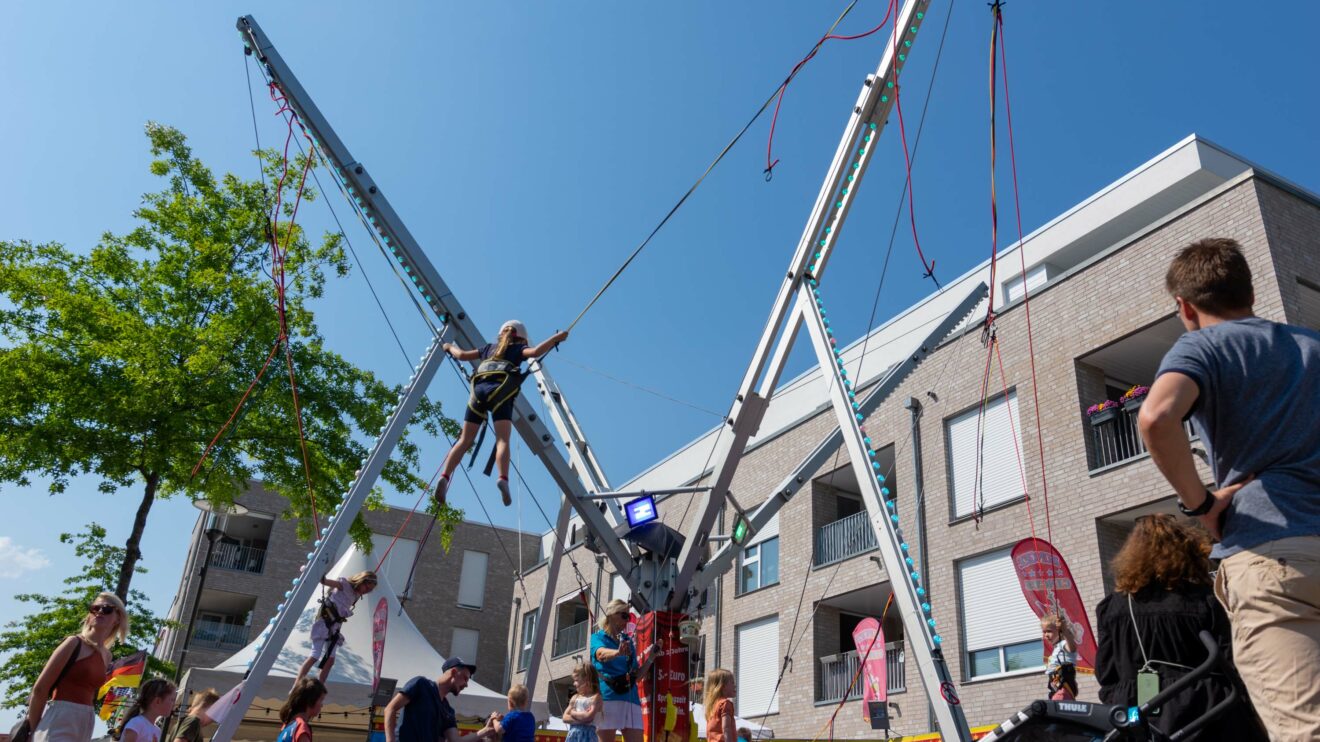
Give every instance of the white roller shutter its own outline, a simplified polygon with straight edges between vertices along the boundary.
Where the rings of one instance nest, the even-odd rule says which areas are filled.
[[[1021,430],[1016,392],[1011,390],[1006,397],[1001,396],[987,403],[981,425],[980,480],[986,508],[1024,495],[1019,459]],[[972,514],[977,504],[976,488],[978,436],[978,421],[981,411],[980,406],[948,420],[946,424],[948,451],[953,484],[954,518]]]
[[[624,577],[618,574],[614,574],[612,578],[611,595],[611,599],[616,599],[626,601],[630,601],[631,595],[631,591]]]
[[[484,596],[488,557],[486,553],[466,550],[463,553],[459,590],[457,600],[458,605],[470,608],[481,609],[484,605]]]
[[[779,668],[779,630],[778,617],[774,616],[738,626],[736,630],[736,677],[738,710],[740,717],[753,718],[778,711],[778,698],[773,696]]]
[[[479,631],[471,629],[455,627],[452,634],[451,649],[450,657],[461,657],[465,662],[474,664],[478,662]]]
[[[1039,621],[1023,596],[1011,559],[1011,550],[1006,549],[966,560],[959,564],[960,589],[965,650],[969,652],[1039,639],[1041,634]]]
[[[748,541],[747,545],[751,546],[779,535],[779,515],[777,512],[764,527],[760,530]]]

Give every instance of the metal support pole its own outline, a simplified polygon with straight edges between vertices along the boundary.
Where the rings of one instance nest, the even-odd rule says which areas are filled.
[[[223,536],[223,532],[212,523],[204,532],[207,543],[205,558],[199,573],[197,590],[188,622],[183,628],[184,634],[184,640],[174,680],[178,683],[183,673],[192,637],[196,627],[196,620],[200,602],[204,588],[215,544]]]
[[[260,636],[255,657],[245,673],[244,683],[251,682],[257,687],[245,688],[226,712],[213,737],[213,742],[230,742],[252,701],[260,691],[260,685],[267,676],[296,625],[303,608],[316,594],[322,572],[332,566],[331,561],[369,495],[377,479],[407,427],[429,383],[443,362],[444,354],[440,347],[445,339],[443,335],[434,338],[427,353],[422,359],[395,409],[388,419],[371,451],[361,465],[360,473],[316,538],[303,573],[294,578],[290,594],[278,607],[270,625]]]
[[[552,546],[553,554],[548,565],[544,590],[536,621],[531,649],[532,653],[524,683],[534,694],[539,669],[552,612],[554,608],[557,586],[557,581],[564,554],[569,545],[567,539],[571,509],[566,501],[561,505],[556,522],[555,531],[556,537]]]
[[[689,599],[689,586],[702,561],[707,541],[703,536],[710,533],[750,437],[756,433],[790,354],[802,316],[794,304],[805,279],[821,277],[860,184],[895,101],[898,72],[905,65],[911,47],[923,21],[929,0],[907,0],[895,20],[896,35],[885,47],[879,66],[864,82],[815,203],[774,302],[769,317],[726,419],[727,428],[716,440],[709,483],[713,491],[700,497],[695,524],[677,562],[679,570],[669,608],[676,610]]]
[[[914,502],[916,508],[917,548],[923,584],[929,585],[930,563],[927,546],[926,506],[924,484],[924,473],[920,422],[923,410],[920,400],[910,396],[904,406],[910,413],[910,434],[913,469],[913,480]],[[933,727],[936,722],[933,706],[927,698],[928,726]]]

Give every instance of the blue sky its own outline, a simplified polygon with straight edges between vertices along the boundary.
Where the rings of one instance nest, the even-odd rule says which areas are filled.
[[[255,14],[357,159],[364,162],[473,317],[490,333],[509,317],[524,319],[537,339],[567,324],[842,10],[845,2],[674,2],[662,3],[279,3]],[[763,181],[768,117],[761,120],[582,323],[551,364],[614,482],[624,481],[712,425],[728,406],[864,76],[876,68],[883,34],[856,42],[830,42],[792,84],[779,117],[774,181]],[[1243,18],[1241,2],[1007,3],[1004,17],[1025,231],[1031,230],[1194,131],[1312,190],[1320,190],[1319,106],[1314,95],[1320,4],[1300,1],[1269,4]],[[0,30],[0,74],[7,105],[0,127],[7,176],[0,183],[0,238],[56,241],[87,250],[104,231],[126,232],[142,193],[161,187],[149,174],[143,126],[149,119],[179,127],[211,168],[255,177],[249,93],[234,19],[252,5],[154,2],[135,4],[24,3],[13,6]],[[989,256],[987,63],[990,16],[983,1],[956,1],[913,174],[920,242],[942,277],[953,277]],[[62,495],[5,487],[6,518],[0,529],[0,593],[47,590],[75,567],[57,535],[95,518],[122,542],[139,494],[97,495],[90,480]],[[885,134],[824,285],[840,337],[854,337],[866,329],[903,178],[897,126]],[[357,272],[332,288],[318,309],[321,327],[335,349],[397,383],[409,372]],[[172,600],[194,510],[184,501],[158,502],[142,544],[149,573],[135,582],[163,612]],[[413,359],[425,347],[425,329],[364,233],[349,224],[348,233]],[[877,323],[927,293],[904,215],[880,299]],[[949,4],[935,2],[906,72],[905,113],[912,144]],[[477,482],[498,523],[541,530],[546,524],[533,507],[500,509],[489,480]],[[881,0],[861,0],[838,32],[865,31],[885,14]],[[254,87],[261,141],[269,147],[280,134],[270,101]],[[448,372],[431,392],[459,411],[465,394]],[[323,200],[299,214],[314,231],[333,226]],[[1001,227],[1012,236],[1010,183],[1000,179]],[[532,487],[548,512],[556,506],[545,476],[532,475]],[[689,403],[677,404],[583,369],[583,365]],[[480,521],[475,497],[460,481],[454,500]],[[0,601],[0,623],[19,616],[17,603]],[[526,451],[515,449],[524,471],[538,468]],[[434,444],[428,462],[437,465],[445,447]]]

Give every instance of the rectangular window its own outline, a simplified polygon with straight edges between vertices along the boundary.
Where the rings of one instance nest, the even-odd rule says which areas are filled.
[[[479,610],[483,608],[488,559],[488,555],[482,552],[464,550],[463,555],[457,603],[460,606]]]
[[[969,679],[1019,671],[1040,669],[1044,656],[1038,619],[1022,595],[1009,550],[999,551],[966,560],[958,565],[960,600],[962,611],[966,674]]]
[[[778,583],[779,579],[779,520],[777,514],[750,539],[739,558],[737,574],[737,593],[740,594]]]
[[[478,662],[479,631],[471,629],[455,627],[453,628],[450,657],[461,657],[465,662],[474,664]]]
[[[952,485],[953,511],[955,518],[971,515],[980,506],[988,507],[1024,496],[1022,475],[1019,466],[1019,453],[1022,449],[1020,434],[1021,430],[1016,392],[1011,390],[1006,396],[1002,395],[986,403],[983,416],[980,406],[946,420],[946,439]]]
[[[777,696],[774,691],[779,672],[779,660],[780,654],[778,616],[774,616],[740,625],[736,629],[736,678],[738,709],[739,717],[754,718],[778,712]]]
[[[371,536],[373,563],[385,555],[384,562],[378,570],[381,579],[388,581],[396,593],[403,595],[407,587],[408,576],[416,560],[419,544],[416,540],[401,538],[395,541],[393,534],[385,534],[373,533]],[[345,539],[336,554],[335,563],[346,554],[353,545],[352,539]]]
[[[518,659],[518,671],[525,671],[529,668],[533,647],[537,616],[540,609],[535,609],[524,614],[521,630],[522,642]]]
[[[631,600],[631,590],[626,580],[622,575],[614,574],[611,580],[611,599],[618,599],[626,602]]]

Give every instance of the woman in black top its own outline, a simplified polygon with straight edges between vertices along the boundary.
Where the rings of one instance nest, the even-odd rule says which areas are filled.
[[[459,361],[481,361],[471,379],[471,392],[460,436],[447,455],[433,495],[440,504],[444,504],[451,475],[475,440],[481,425],[490,415],[497,440],[495,452],[499,475],[497,484],[505,506],[512,504],[508,482],[509,458],[509,442],[512,426],[512,411],[522,378],[520,368],[522,361],[538,359],[568,337],[568,333],[561,330],[535,347],[530,347],[525,326],[519,320],[509,320],[502,325],[496,342],[477,349],[464,349],[447,342],[442,350]]]
[[[1105,597],[1096,608],[1098,618],[1096,672],[1102,702],[1138,706],[1138,673],[1152,672],[1158,676],[1158,688],[1164,689],[1205,660],[1208,653],[1198,637],[1203,630],[1214,634],[1225,657],[1230,657],[1231,632],[1227,615],[1212,592],[1208,540],[1203,532],[1177,523],[1171,515],[1159,514],[1139,517],[1132,532],[1113,563],[1116,592]],[[1241,685],[1235,671],[1229,669],[1227,673],[1217,672],[1197,682],[1163,704],[1151,725],[1167,734],[1183,728],[1226,697],[1234,684]],[[1267,740],[1243,691],[1240,702],[1214,719],[1209,726],[1187,739],[1194,740]]]

